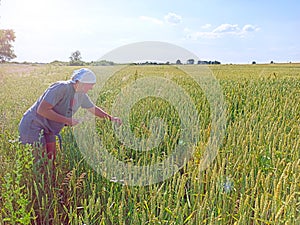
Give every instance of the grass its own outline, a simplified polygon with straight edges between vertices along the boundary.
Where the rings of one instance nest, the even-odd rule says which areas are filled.
[[[81,151],[72,128],[66,128],[62,131],[63,147],[58,151],[57,168],[55,172],[56,184],[45,187],[45,180],[50,178],[39,176],[32,163],[31,147],[21,145],[16,141],[18,136],[17,127],[23,113],[53,81],[67,79],[75,68],[45,65],[39,66],[5,64],[0,66],[1,99],[0,112],[0,156],[1,160],[0,169],[0,224],[38,224],[38,220],[43,224],[200,224],[299,224],[300,220],[300,137],[300,64],[240,65],[216,65],[209,67],[220,83],[227,106],[226,135],[216,157],[207,169],[201,171],[201,160],[211,129],[210,112],[205,95],[199,87],[181,71],[174,67],[164,66],[130,66],[120,70],[112,77],[105,76],[108,67],[97,67],[91,68],[99,75],[97,87],[90,93],[92,99],[109,112],[113,110],[112,105],[120,90],[142,78],[154,76],[170,79],[188,93],[199,114],[199,138],[193,156],[181,170],[164,181],[145,186],[129,186],[95,172]],[[137,102],[131,109],[129,130],[138,138],[149,138],[153,132],[150,122],[157,117],[164,118],[166,125],[163,142],[149,151],[136,151],[131,147],[119,141],[114,133],[110,122],[96,119],[97,134],[103,141],[102,147],[118,159],[131,165],[141,165],[159,162],[166,158],[180,142],[180,135],[185,131],[180,129],[180,116],[172,104],[164,99],[149,97]],[[198,69],[196,65],[189,68]]]

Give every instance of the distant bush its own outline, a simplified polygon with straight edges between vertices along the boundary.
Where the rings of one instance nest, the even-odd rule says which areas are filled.
[[[92,66],[110,66],[115,65],[115,63],[111,61],[103,60],[99,60],[101,61],[93,61],[89,64]]]
[[[65,66],[69,64],[70,63],[56,60],[54,62],[53,60],[50,64],[52,65],[59,66]]]
[[[70,66],[83,66],[87,65],[87,63],[83,61],[79,60],[77,61],[71,61],[67,64]]]

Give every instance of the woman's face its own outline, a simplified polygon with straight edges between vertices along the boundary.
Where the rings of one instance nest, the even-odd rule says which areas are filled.
[[[92,89],[95,84],[93,83],[89,84],[91,83],[80,83],[79,81],[78,86],[78,87],[77,91],[80,92],[86,93],[90,90]]]

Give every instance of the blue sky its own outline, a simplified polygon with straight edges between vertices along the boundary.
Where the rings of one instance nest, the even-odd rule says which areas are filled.
[[[196,54],[201,60],[217,60],[223,63],[250,63],[254,60],[258,63],[281,62],[300,62],[300,1],[296,0],[274,1],[253,0],[249,1],[230,0],[226,1],[216,0],[203,1],[181,0],[154,0],[150,1],[134,0],[123,1],[119,0],[79,0],[1,0],[0,11],[0,29],[13,29],[16,34],[16,40],[13,45],[17,57],[14,61],[49,62],[56,60],[68,61],[72,52],[79,50],[84,61],[95,61],[111,50],[127,44],[144,41],[159,41],[166,42],[180,46]]]

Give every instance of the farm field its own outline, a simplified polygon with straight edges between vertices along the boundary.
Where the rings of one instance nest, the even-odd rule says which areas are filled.
[[[25,65],[3,64],[0,68],[0,132],[0,224],[135,224],[243,224],[300,224],[300,64],[214,65],[208,67],[219,82],[226,106],[225,130],[224,137],[216,155],[207,168],[201,170],[201,161],[212,127],[209,103],[199,85],[186,74],[175,66],[161,65],[141,66],[133,65],[118,69],[118,67],[90,67],[98,76],[97,84],[89,95],[94,102],[108,112],[113,111],[113,104],[120,91],[129,85],[133,85],[143,78],[160,77],[171,80],[187,94],[198,112],[199,132],[195,134],[198,138],[192,156],[180,170],[166,179],[147,185],[130,185],[97,173],[82,152],[74,133],[75,128],[65,127],[61,133],[63,145],[59,149],[56,161],[55,184],[49,184],[46,177],[41,177],[33,164],[32,150],[31,146],[23,146],[18,141],[18,124],[23,114],[45,90],[50,84],[58,80],[66,80],[77,67],[46,65]],[[172,105],[173,101],[149,96],[136,102],[130,110],[129,120],[130,124],[129,129],[135,137],[148,139],[153,132],[151,122],[156,118],[163,118],[166,125],[163,141],[151,149],[142,149],[137,151],[119,141],[110,122],[99,119],[95,120],[97,136],[102,140],[102,146],[93,146],[100,152],[105,148],[112,156],[125,163],[138,166],[160,162],[173,152],[174,146],[182,144],[180,138],[186,130],[180,128],[182,116]],[[198,70],[204,65],[188,65],[189,70]],[[106,71],[116,71],[109,78]]]

